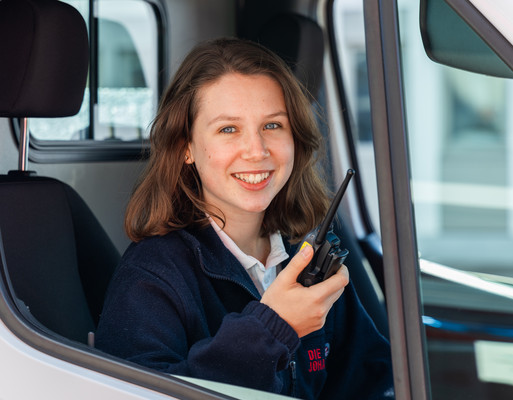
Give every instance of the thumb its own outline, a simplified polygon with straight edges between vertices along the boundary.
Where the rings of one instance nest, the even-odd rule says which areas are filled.
[[[301,272],[308,264],[311,260],[313,255],[313,249],[310,244],[306,243],[302,248],[292,259],[287,266],[278,275],[276,279],[286,279],[291,281],[296,282],[298,276]]]

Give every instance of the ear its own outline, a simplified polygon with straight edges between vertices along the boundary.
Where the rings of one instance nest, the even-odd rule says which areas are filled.
[[[194,162],[193,155],[192,157],[191,145],[189,144],[187,148],[187,150],[185,156],[185,163],[188,164],[193,164]]]

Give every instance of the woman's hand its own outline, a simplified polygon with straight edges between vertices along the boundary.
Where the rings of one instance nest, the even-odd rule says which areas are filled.
[[[297,282],[297,277],[308,264],[314,254],[311,246],[305,246],[278,275],[275,280],[263,294],[261,301],[272,309],[292,327],[300,338],[323,327],[328,313],[335,301],[340,297],[349,281],[348,269],[343,265],[336,274],[324,281],[309,287],[305,287]]]

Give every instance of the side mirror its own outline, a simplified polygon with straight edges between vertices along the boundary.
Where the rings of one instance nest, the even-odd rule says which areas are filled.
[[[445,0],[421,0],[420,13],[420,29],[425,50],[429,58],[438,63],[472,72],[504,78],[513,78],[513,72],[497,54],[467,23]],[[487,28],[490,36],[505,40],[490,23]]]

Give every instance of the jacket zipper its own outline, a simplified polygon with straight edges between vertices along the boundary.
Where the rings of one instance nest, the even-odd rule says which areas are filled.
[[[289,367],[291,371],[291,391],[290,395],[293,397],[296,397],[296,392],[297,374],[296,367],[295,354],[293,354],[290,362],[289,363]]]
[[[257,300],[261,300],[257,297],[256,297],[249,287],[248,287],[243,283],[226,276],[214,274],[206,270],[202,261],[201,250],[197,247],[197,253],[200,263],[201,268],[206,275],[212,278],[231,282],[241,287],[246,290],[249,294]],[[295,354],[293,354],[289,363],[289,367],[291,371],[291,396],[294,397],[296,396],[296,392],[297,374],[296,367]]]
[[[201,268],[205,274],[211,278],[227,281],[235,284],[242,288],[246,291],[256,300],[260,300],[260,296],[255,296],[251,289],[242,282],[236,280],[230,277],[222,275],[215,274],[208,271],[206,269],[202,260],[201,250],[198,247],[197,252],[200,263]]]

